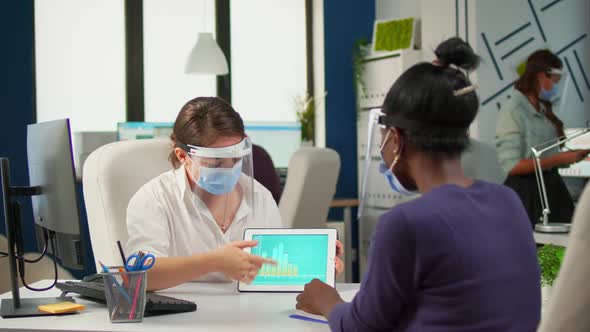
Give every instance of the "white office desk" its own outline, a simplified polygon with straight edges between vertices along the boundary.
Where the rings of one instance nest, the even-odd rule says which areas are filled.
[[[197,305],[197,311],[193,312],[151,317],[145,317],[142,323],[110,323],[106,306],[78,298],[72,293],[77,302],[86,305],[86,309],[75,315],[22,318],[0,319],[0,330],[80,331],[221,331],[235,332],[240,331],[329,331],[328,325],[288,318],[294,311],[296,293],[237,293],[235,284],[220,284],[189,283],[158,293],[186,300],[194,301]],[[21,297],[53,297],[58,296],[62,293],[56,289],[41,293],[31,292],[21,287]],[[337,288],[346,300],[350,300],[360,284],[338,284]],[[47,285],[49,280],[32,284],[36,286]],[[10,298],[12,293],[4,293],[0,298]]]

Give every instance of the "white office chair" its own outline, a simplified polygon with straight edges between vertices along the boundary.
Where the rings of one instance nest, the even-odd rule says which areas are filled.
[[[461,155],[461,162],[465,175],[471,178],[482,180],[492,183],[501,184],[505,181],[507,175],[502,168],[498,158],[497,152],[494,146],[486,144],[474,139],[470,139],[470,147]]]
[[[172,167],[168,160],[171,144],[169,139],[148,139],[140,140],[121,141],[105,145],[94,151],[85,162],[83,172],[83,184],[84,198],[87,212],[90,237],[97,271],[101,270],[98,260],[108,265],[121,264],[121,257],[115,242],[119,240],[124,247],[128,237],[126,223],[126,212],[129,201],[141,186]]]
[[[588,312],[590,305],[590,292],[588,288],[588,283],[590,279],[590,261],[588,257],[590,249],[590,182],[585,188],[577,204],[572,222],[572,228],[569,235],[568,244],[565,257],[554,285],[548,308],[543,316],[539,330],[541,332],[568,331],[590,331],[590,316]]]
[[[286,183],[279,204],[280,213],[285,227],[298,228],[324,228],[328,213],[335,191],[340,168],[340,157],[333,149],[304,147],[296,151],[289,163]]]

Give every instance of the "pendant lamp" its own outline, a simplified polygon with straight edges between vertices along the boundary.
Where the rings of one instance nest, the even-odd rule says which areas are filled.
[[[185,69],[185,73],[224,75],[228,74],[228,66],[226,58],[221,49],[213,37],[213,34],[209,32],[202,32],[204,33],[199,33],[197,42],[190,54]]]

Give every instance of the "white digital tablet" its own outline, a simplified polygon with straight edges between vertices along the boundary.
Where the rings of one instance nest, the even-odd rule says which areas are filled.
[[[251,284],[239,282],[238,287],[239,292],[302,292],[305,284],[316,278],[332,286],[335,284],[335,264],[337,233],[336,229],[245,229],[244,240],[258,240],[258,246],[245,249],[244,251],[276,261],[276,265],[264,264]]]

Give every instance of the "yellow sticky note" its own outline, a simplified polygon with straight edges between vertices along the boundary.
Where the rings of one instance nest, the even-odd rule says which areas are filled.
[[[84,305],[83,305],[71,302],[62,302],[60,303],[50,304],[44,305],[40,305],[38,306],[38,310],[45,312],[56,314],[73,312],[86,309]]]

